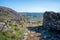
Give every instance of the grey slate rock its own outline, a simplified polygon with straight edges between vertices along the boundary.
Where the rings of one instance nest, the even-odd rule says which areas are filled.
[[[52,12],[45,12],[43,16],[43,28],[42,35],[42,39],[47,40],[60,40],[60,13]]]
[[[60,30],[60,13],[50,12],[45,12],[43,16],[43,24],[44,28],[49,29],[51,28],[54,29]]]
[[[3,32],[7,31],[9,29],[7,25],[3,22],[0,22],[0,31]]]

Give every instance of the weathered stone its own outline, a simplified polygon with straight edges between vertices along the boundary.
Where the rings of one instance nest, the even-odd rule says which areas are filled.
[[[44,28],[45,28],[49,30],[50,29],[55,29],[60,30],[60,13],[50,12],[45,12],[43,18],[44,16],[43,21]]]
[[[45,12],[43,16],[43,28],[42,35],[42,39],[47,40],[60,40],[60,13],[50,12]]]
[[[17,23],[17,26],[18,28],[22,28],[22,25],[18,25]]]
[[[8,30],[8,26],[3,22],[0,22],[0,31],[3,32],[4,32]]]
[[[23,34],[26,36],[29,34],[27,32]]]

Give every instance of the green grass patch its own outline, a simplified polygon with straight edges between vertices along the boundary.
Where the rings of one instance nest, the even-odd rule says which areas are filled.
[[[7,32],[0,32],[0,40],[17,40],[22,37],[23,37],[25,31],[23,27],[21,28],[19,28],[15,25],[17,24],[10,24],[10,28],[11,27]]]
[[[3,35],[4,34],[0,32],[0,40],[5,40],[5,36]]]

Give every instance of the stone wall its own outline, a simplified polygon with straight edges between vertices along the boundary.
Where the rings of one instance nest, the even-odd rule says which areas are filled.
[[[60,30],[60,13],[50,12],[45,12],[43,16],[43,24],[44,28],[50,30],[48,29],[53,29],[51,30],[55,29]]]

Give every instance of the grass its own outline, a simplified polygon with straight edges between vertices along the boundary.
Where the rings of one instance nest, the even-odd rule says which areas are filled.
[[[40,23],[37,24],[36,22],[36,24],[24,23],[24,27],[31,27],[38,26],[42,26],[42,24]]]
[[[22,23],[23,27],[22,28],[18,28],[17,25],[18,24],[20,23],[12,23],[8,24],[10,28],[7,32],[0,32],[0,40],[17,40],[22,37],[23,37],[25,30],[26,27],[32,27],[36,26],[40,26],[43,25],[39,23],[37,24],[32,24],[26,22]],[[8,23],[8,22],[7,21],[7,23]]]
[[[1,31],[0,34],[0,40],[5,40],[5,37]]]
[[[6,32],[0,32],[0,40],[17,40],[23,36],[25,31],[23,27],[21,28],[19,28],[16,26],[17,25],[12,23],[8,26],[12,27]]]
[[[6,40],[4,39],[9,40],[17,40],[23,36],[24,30],[25,29],[19,29],[21,30],[16,31],[18,30],[15,31],[17,33],[15,34],[11,33],[14,32],[13,30],[8,31],[3,33],[0,33],[0,40]]]
[[[40,25],[41,26],[43,24],[34,24],[24,23],[22,28],[18,28],[16,23],[14,24],[15,23],[10,23],[9,25],[11,28],[6,32],[0,32],[0,40],[17,40],[22,37],[23,37],[25,30],[26,26],[32,27],[35,26],[39,26]]]

